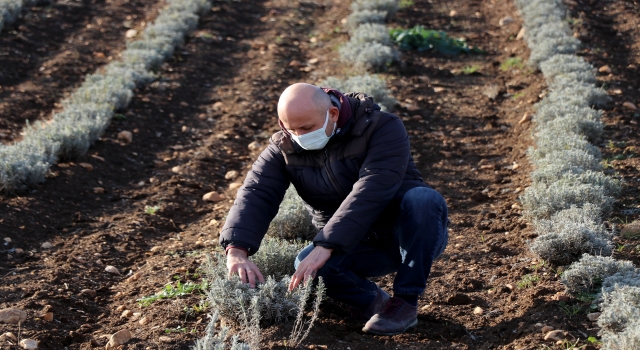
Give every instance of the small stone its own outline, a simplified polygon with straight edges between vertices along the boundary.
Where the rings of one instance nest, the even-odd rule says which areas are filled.
[[[159,251],[163,248],[159,246],[153,246],[155,247],[150,248],[150,252],[153,252],[154,253]]]
[[[82,290],[81,290],[80,294],[86,297],[91,298],[95,298],[97,294],[97,291],[92,289],[84,289]]]
[[[550,326],[544,325],[546,326],[542,326],[541,331],[544,334],[546,334],[554,330],[554,328]]]
[[[183,273],[187,271],[187,268],[183,266],[179,267],[175,270],[175,273]]]
[[[292,60],[289,64],[290,67],[301,67],[302,65],[302,63],[300,61],[296,60]]]
[[[188,131],[190,129],[185,125],[183,125],[181,129],[181,130],[183,133]]]
[[[195,246],[198,248],[206,246],[205,245],[205,243],[203,241],[199,240],[195,242]]]
[[[9,237],[5,237],[4,240],[5,244],[6,242],[7,244],[12,242],[12,239]]]
[[[7,308],[0,311],[0,323],[14,324],[15,323],[23,323],[26,321],[27,315],[24,311],[18,309],[12,308]]]
[[[116,310],[117,312],[121,312],[125,310],[126,308],[126,306],[125,305],[121,305],[117,307]]]
[[[210,202],[218,202],[226,198],[216,192],[208,192],[210,193],[206,193],[202,198],[202,200]]]
[[[17,337],[11,332],[6,332],[0,336],[0,341],[4,341],[9,340],[15,342],[17,341]]]
[[[239,175],[238,171],[234,170],[230,170],[232,171],[228,171],[225,175],[225,179],[228,180],[235,180]]]
[[[470,297],[468,295],[460,293],[458,293],[451,295],[447,300],[447,304],[452,305],[466,305],[471,303],[472,301]]]
[[[150,320],[151,319],[147,316],[142,317],[138,322],[141,325],[146,325]]]
[[[615,89],[611,92],[615,95],[619,95],[623,94],[623,91],[620,89]]]
[[[623,103],[623,107],[633,110],[637,110],[638,109],[634,103],[630,102],[629,103],[628,101]]]
[[[218,220],[214,219],[213,219],[209,222],[208,226],[212,226],[218,224]]]
[[[241,187],[242,185],[242,183],[231,183],[229,186],[229,190],[235,190]]]
[[[518,124],[522,124],[530,122],[532,120],[533,116],[531,113],[528,112],[527,111],[519,121]]]
[[[601,73],[610,74],[612,71],[610,67],[611,66],[605,65],[600,67],[599,67],[598,71]]]
[[[455,10],[451,10],[449,14],[449,17],[454,17],[458,15],[458,12]]]
[[[430,307],[430,305],[426,305],[420,308],[422,309],[420,310],[424,311],[428,310]]]
[[[106,346],[107,349],[114,348],[118,346],[122,345],[128,342],[132,337],[131,333],[128,329],[124,329],[117,332],[112,335],[111,336],[107,345]]]
[[[597,321],[601,314],[600,312],[593,312],[595,313],[591,313],[587,314],[587,317],[589,321],[593,322]]]
[[[127,282],[133,282],[137,281],[142,277],[142,273],[140,272],[136,272],[136,273],[132,275],[128,278],[127,277]]]
[[[248,149],[252,151],[259,150],[261,148],[261,144],[255,140],[248,145]]]
[[[509,284],[505,284],[505,287],[509,289],[511,291],[512,291],[516,288],[512,285],[514,284],[507,283]]]
[[[137,30],[133,29],[130,29],[126,31],[125,36],[128,39],[130,39],[136,36],[137,34]]]
[[[634,220],[629,224],[625,225],[620,232],[620,235],[624,238],[628,239],[633,238],[640,236],[640,220]]]
[[[53,248],[53,245],[49,242],[44,242],[43,244],[42,242],[41,248],[44,249],[49,249]]]
[[[105,191],[105,189],[101,187],[96,187],[92,190],[94,190],[94,193],[99,194],[103,194]]]
[[[516,40],[522,40],[524,37],[526,33],[526,31],[524,27],[522,27],[518,33],[516,37]]]
[[[133,312],[130,310],[124,310],[121,315],[121,318],[129,318],[133,316]]]
[[[224,103],[220,101],[213,103],[212,108],[216,111],[222,111],[224,108]]]
[[[317,58],[313,58],[309,60],[308,59],[308,64],[314,65],[315,64],[319,62],[319,59]]]
[[[481,307],[477,306],[479,307],[475,307],[473,311],[473,314],[478,315],[482,315],[484,311]]]
[[[94,169],[93,165],[90,165],[92,164],[81,162],[83,163],[79,163],[78,165],[84,168],[89,171],[92,171]]]
[[[167,343],[171,343],[173,341],[171,337],[167,336],[161,336],[158,338],[160,342]]]
[[[515,21],[514,20],[512,17],[508,16],[507,17],[501,18],[499,21],[499,26],[504,26],[509,24]]]
[[[561,292],[557,292],[552,298],[552,300],[557,301],[565,301],[565,302],[570,300],[570,297]]]
[[[567,338],[565,334],[565,331],[561,330],[554,330],[549,332],[545,335],[544,340],[549,341],[553,341],[553,342],[566,340]]]
[[[132,132],[128,131],[120,131],[122,132],[118,133],[117,138],[119,140],[125,141],[127,143],[131,143],[133,138],[133,136]]]
[[[521,206],[517,203],[513,203],[515,204],[512,204],[511,208],[514,209],[521,209]]]
[[[51,322],[53,319],[53,313],[51,312],[46,312],[46,313],[42,315],[42,319],[48,322]]]
[[[180,173],[181,168],[179,166],[175,166],[173,167],[172,167],[171,171],[174,173]]]
[[[433,88],[434,92],[439,93],[443,92],[444,90],[445,92],[445,88],[441,87],[435,87]]]
[[[109,266],[106,266],[105,271],[111,274],[117,275],[121,275],[120,274],[119,270],[115,267],[111,265],[107,265]]]
[[[38,341],[33,339],[24,339],[20,341],[19,345],[24,349],[37,349],[38,347]]]

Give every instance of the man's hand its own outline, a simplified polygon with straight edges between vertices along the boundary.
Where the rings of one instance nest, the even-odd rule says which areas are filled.
[[[257,276],[259,282],[264,283],[264,278],[259,269],[254,263],[249,260],[246,252],[241,249],[229,248],[227,255],[227,267],[229,271],[229,277],[233,276],[236,272],[240,277],[242,283],[249,283],[251,288],[255,288]]]
[[[317,245],[306,258],[302,260],[293,276],[288,289],[291,291],[295,289],[302,281],[307,282],[313,280],[315,277],[318,269],[320,269],[331,256],[332,249],[325,248]]]

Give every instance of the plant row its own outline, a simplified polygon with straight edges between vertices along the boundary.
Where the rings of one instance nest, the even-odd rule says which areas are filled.
[[[531,243],[531,250],[545,260],[557,265],[571,264],[561,277],[569,292],[580,299],[593,301],[595,306],[601,308],[602,313],[598,321],[604,349],[623,349],[640,348],[640,270],[628,261],[617,261],[612,258],[614,229],[607,229],[602,220],[611,212],[614,200],[621,192],[622,182],[603,174],[601,151],[592,143],[601,139],[603,127],[602,113],[592,108],[604,106],[610,100],[605,91],[594,86],[596,80],[594,67],[576,54],[581,44],[572,34],[565,19],[565,9],[558,0],[515,0],[524,20],[527,44],[531,50],[529,63],[539,68],[547,81],[549,92],[536,106],[534,135],[537,147],[529,150],[529,156],[535,168],[532,174],[532,184],[521,197],[527,217],[532,220],[538,237]]]
[[[67,99],[62,102],[63,110],[55,114],[50,121],[39,121],[24,128],[22,140],[12,145],[0,145],[0,191],[10,192],[28,187],[43,181],[52,164],[60,160],[71,160],[85,154],[92,143],[102,135],[109,124],[116,110],[126,107],[132,98],[134,87],[149,84],[157,77],[152,71],[172,55],[175,47],[181,43],[186,33],[194,29],[197,25],[199,14],[210,7],[207,0],[169,0],[155,21],[144,30],[139,40],[128,43],[121,60],[110,63],[94,74],[87,76],[82,85]]]

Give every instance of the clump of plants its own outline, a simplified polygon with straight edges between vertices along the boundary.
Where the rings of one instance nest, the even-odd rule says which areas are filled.
[[[427,29],[420,25],[410,29],[390,29],[390,35],[393,41],[403,50],[416,50],[421,51],[434,50],[447,55],[455,55],[461,53],[484,53],[482,49],[469,47],[467,43],[462,39],[458,39],[450,38],[445,32]]]
[[[311,240],[315,234],[316,230],[312,223],[312,219],[303,201],[296,192],[295,188],[292,184],[288,189],[280,205],[278,213],[271,223],[267,232],[267,236],[288,239],[296,239]]]
[[[260,327],[273,324],[294,321],[294,328],[290,337],[289,341],[292,346],[297,346],[305,339],[318,315],[320,305],[325,295],[325,289],[321,278],[315,283],[305,283],[291,292],[287,290],[291,279],[290,275],[294,272],[294,260],[298,253],[306,244],[300,243],[290,243],[284,240],[276,238],[266,238],[257,253],[250,258],[261,270],[266,279],[264,283],[258,283],[255,288],[250,288],[249,284],[242,283],[237,275],[229,278],[226,263],[226,258],[221,254],[208,257],[205,270],[212,282],[207,293],[208,302],[217,315],[235,324],[241,328],[239,335],[248,344],[251,349],[258,349],[260,340]],[[304,314],[307,303],[311,295],[315,295],[312,317],[305,321]],[[216,326],[210,324],[209,332],[213,332]],[[199,343],[206,343],[206,335]],[[210,335],[209,340],[214,339]]]
[[[390,96],[390,92],[387,88],[385,81],[378,76],[365,74],[351,77],[346,79],[342,79],[335,77],[330,77],[321,82],[322,86],[330,87],[343,92],[362,92],[373,97],[376,102],[380,106],[382,110],[388,110],[396,104],[397,100]]]

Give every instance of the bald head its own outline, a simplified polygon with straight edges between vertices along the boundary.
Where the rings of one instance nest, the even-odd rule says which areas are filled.
[[[326,117],[327,111],[329,111],[329,118],[334,122],[338,120],[339,110],[331,104],[331,100],[326,92],[320,88],[314,85],[303,83],[296,83],[286,88],[281,95],[279,100],[277,109],[279,118],[288,131],[298,136],[321,128],[324,124]],[[329,134],[333,131],[333,123],[328,123],[332,126],[327,128]]]

